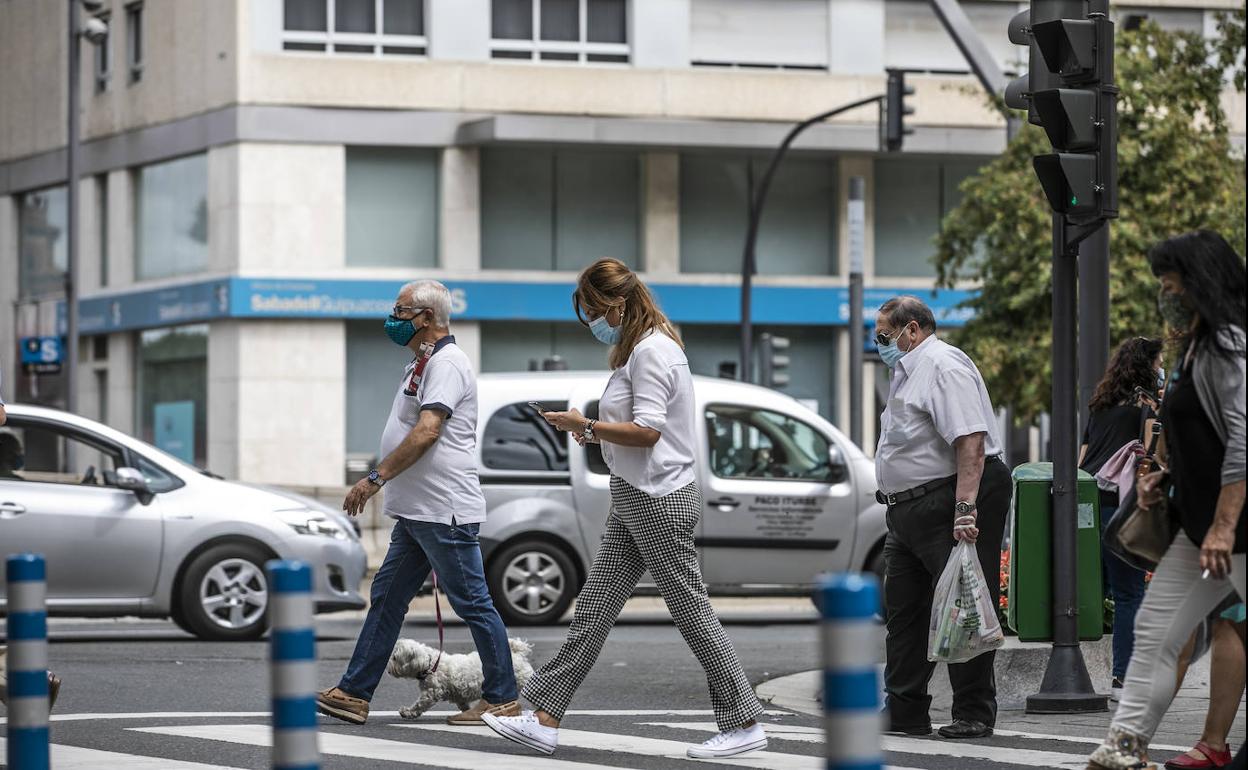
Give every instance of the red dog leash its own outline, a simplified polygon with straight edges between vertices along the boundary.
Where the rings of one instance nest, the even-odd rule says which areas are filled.
[[[433,591],[435,598],[435,611],[439,637],[439,645],[437,657],[431,669],[422,675],[417,677],[419,680],[423,680],[437,671],[443,653],[444,643],[444,627],[443,620],[440,608],[440,598],[438,594],[438,581],[436,571],[432,572],[433,586]]]

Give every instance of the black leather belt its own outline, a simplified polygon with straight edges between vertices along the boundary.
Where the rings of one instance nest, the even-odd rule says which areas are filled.
[[[931,481],[913,488],[890,494],[886,494],[878,489],[875,494],[877,502],[892,507],[897,504],[919,498],[932,492],[956,484],[957,474],[944,478]]]

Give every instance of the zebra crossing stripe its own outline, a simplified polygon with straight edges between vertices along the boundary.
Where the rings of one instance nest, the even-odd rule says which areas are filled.
[[[690,742],[620,734],[575,730],[559,728],[559,746],[591,749],[661,758],[687,759],[686,751]],[[715,760],[716,764],[764,770],[812,770],[825,768],[825,760],[819,756],[772,753],[768,751],[760,751],[740,756]],[[494,737],[492,731],[484,727],[465,727],[440,724],[402,724],[393,726],[431,732],[442,732]]]
[[[52,744],[50,753],[52,766],[58,768],[124,768],[128,770],[239,770],[241,769],[216,763],[210,765],[161,757],[153,757],[60,744]],[[7,764],[7,758],[4,745],[0,742],[0,764]]]
[[[483,767],[505,767],[509,770],[621,770],[620,766],[614,766],[562,760],[526,754],[508,753],[523,750],[499,741],[499,751],[482,751],[365,737],[324,731],[319,734],[321,754],[373,760],[401,762],[409,765],[457,770],[479,770]],[[200,739],[263,747],[271,746],[271,736],[267,725],[222,724],[128,728],[132,731],[177,737]]]

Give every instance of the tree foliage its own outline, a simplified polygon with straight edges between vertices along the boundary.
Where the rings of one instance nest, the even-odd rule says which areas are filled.
[[[1118,107],[1119,218],[1111,224],[1110,333],[1113,346],[1133,335],[1160,336],[1163,328],[1156,306],[1157,284],[1146,262],[1147,248],[1165,237],[1203,227],[1222,233],[1242,255],[1245,248],[1245,182],[1243,156],[1231,146],[1223,97],[1229,80],[1239,94],[1244,91],[1245,10],[1220,17],[1218,38],[1206,40],[1196,33],[1166,32],[1148,21],[1135,31],[1118,31],[1116,53],[1117,83],[1121,90]],[[1032,156],[1052,151],[1042,128],[1025,124],[1003,154],[961,184],[962,202],[945,217],[936,243],[938,283],[946,287],[969,278],[984,288],[965,304],[975,310],[976,316],[952,337],[979,364],[995,403],[1013,406],[1017,419],[1028,420],[1049,409],[1051,391],[1051,213],[1031,165]]]

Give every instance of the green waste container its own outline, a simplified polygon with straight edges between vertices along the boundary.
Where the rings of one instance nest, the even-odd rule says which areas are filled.
[[[1052,485],[1053,473],[1052,462],[1020,464],[1012,473],[1014,489],[1010,531],[1011,560],[1009,574],[1007,624],[1022,641],[1052,641]],[[1080,640],[1091,641],[1102,638],[1104,617],[1099,516],[1099,491],[1094,477],[1080,469],[1078,473],[1077,558],[1078,631]]]

